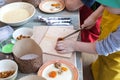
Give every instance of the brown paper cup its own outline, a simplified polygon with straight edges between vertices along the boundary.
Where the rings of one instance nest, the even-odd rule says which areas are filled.
[[[29,38],[24,38],[26,39],[19,40],[16,42],[13,48],[13,52],[14,58],[18,65],[19,69],[22,73],[32,73],[37,72],[39,68],[43,63],[42,55],[42,51],[38,44],[33,40]]]

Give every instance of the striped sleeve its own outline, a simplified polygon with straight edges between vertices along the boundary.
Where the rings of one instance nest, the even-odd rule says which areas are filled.
[[[99,55],[105,55],[106,56],[115,52],[120,51],[120,26],[117,31],[110,34],[106,39],[99,41],[96,42],[96,50]]]

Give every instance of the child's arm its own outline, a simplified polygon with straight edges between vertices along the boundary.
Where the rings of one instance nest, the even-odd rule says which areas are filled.
[[[120,36],[119,38],[120,32],[120,26],[117,31],[113,33],[110,34],[106,39],[92,43],[88,43],[76,41],[67,40],[61,41],[58,42],[56,46],[56,50],[60,53],[70,53],[76,51],[86,52],[89,53],[101,55],[105,55],[106,56],[110,54],[115,52],[120,51]]]
[[[81,0],[71,0],[73,1],[69,0],[65,0],[66,9],[70,11],[74,11],[77,10],[84,5]]]
[[[56,49],[58,53],[70,53],[76,51],[86,52],[90,53],[97,54],[96,49],[96,45],[95,47],[96,43],[87,43],[76,41],[69,40],[65,40],[63,41],[59,41],[57,44],[55,49]]]
[[[88,17],[81,26],[82,28],[86,27],[84,28],[89,29],[93,27],[93,26],[96,22],[97,19],[99,19],[97,18],[101,16],[104,10],[104,6],[101,5],[101,6]]]

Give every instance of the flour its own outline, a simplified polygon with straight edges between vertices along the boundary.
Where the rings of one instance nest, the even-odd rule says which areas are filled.
[[[25,60],[31,59],[34,59],[38,57],[38,55],[34,54],[29,54],[25,55],[19,58]]]

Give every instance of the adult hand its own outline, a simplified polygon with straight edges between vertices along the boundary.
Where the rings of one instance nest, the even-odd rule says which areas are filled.
[[[61,40],[63,41],[58,41],[55,48],[56,49],[58,53],[70,53],[75,51],[75,44],[76,42],[72,40]]]

